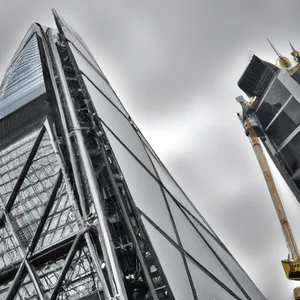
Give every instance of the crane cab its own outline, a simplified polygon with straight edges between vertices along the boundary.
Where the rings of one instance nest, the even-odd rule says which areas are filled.
[[[298,261],[290,260],[282,260],[282,263],[286,276],[289,280],[300,281],[300,264]],[[299,300],[300,300],[300,289],[299,291]]]

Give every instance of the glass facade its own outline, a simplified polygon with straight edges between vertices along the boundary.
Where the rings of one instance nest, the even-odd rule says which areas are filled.
[[[0,91],[0,108],[7,114],[0,121],[0,126],[9,127],[13,135],[0,137],[0,254],[0,300],[9,299],[136,299],[220,299],[224,300],[239,299],[266,299],[228,251],[205,220],[166,169],[127,112],[82,39],[67,23],[54,12],[57,30],[34,25],[16,55],[6,75]],[[14,126],[14,118],[23,116],[29,120],[34,120],[26,113],[37,104],[45,106],[43,113],[35,116],[34,123],[22,128]],[[298,124],[298,116],[294,111],[294,99],[287,96],[288,104],[282,103],[280,109],[292,118],[293,122]],[[17,106],[8,98],[14,93]],[[21,66],[23,60],[31,66]]]

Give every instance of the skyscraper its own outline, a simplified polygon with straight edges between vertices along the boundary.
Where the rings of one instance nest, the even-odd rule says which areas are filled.
[[[0,89],[0,183],[1,226],[0,231],[0,299],[130,299],[213,299],[217,300],[246,299],[265,299],[169,173],[143,136],[118,98],[101,69],[79,35],[61,18],[54,12],[57,29],[51,29],[38,24],[32,25],[9,65]]]

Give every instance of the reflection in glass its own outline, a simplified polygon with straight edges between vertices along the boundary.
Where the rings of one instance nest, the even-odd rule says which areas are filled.
[[[281,154],[283,155],[286,162],[290,169],[294,172],[300,167],[300,132],[295,135],[295,137],[281,150]]]
[[[37,245],[35,251],[37,251],[57,242],[61,239],[65,238],[77,232],[79,228],[77,223],[76,214],[70,200],[70,196],[68,195],[65,183],[63,182],[56,196],[56,198],[47,219]]]
[[[182,245],[185,251],[191,255],[195,259],[211,273],[238,295],[240,297],[243,299],[245,298],[241,291],[232,279],[213,253],[205,243],[201,237],[193,227],[192,225],[179,208],[170,198],[168,199],[177,229],[180,236]]]
[[[130,192],[136,206],[147,215],[163,230],[173,239],[176,241],[176,237],[174,231],[168,212],[163,195],[159,186],[154,180],[129,153],[115,138],[110,132],[106,132],[107,136],[118,162],[124,176]]]
[[[28,157],[32,147],[38,135],[39,131],[38,130],[24,137],[0,151],[0,203],[3,207],[7,203],[12,191],[26,161]]]
[[[219,285],[212,279],[209,277],[201,270],[191,261],[188,258],[188,266],[190,270],[192,276],[195,282],[195,286],[199,299],[207,299],[226,300],[230,300],[239,299],[238,297],[234,297],[231,295],[223,288]],[[185,299],[183,298],[177,298],[180,299]],[[188,298],[191,299],[193,298]],[[256,298],[259,299],[261,298]]]
[[[143,216],[142,220],[158,257],[161,265],[167,278],[168,282],[173,293],[175,299],[194,299],[191,288],[181,254],[176,248],[157,231]]]
[[[294,98],[293,97],[280,113],[276,119],[269,128],[268,127],[267,133],[274,143],[278,146],[287,138],[300,123],[300,105],[298,101]]]
[[[265,129],[270,122],[272,120],[279,110],[285,103],[288,99],[290,95],[290,93],[281,82],[277,79],[273,83],[272,87],[261,104],[257,111],[257,115],[264,129]]]
[[[45,206],[49,199],[58,175],[60,167],[53,150],[51,142],[47,132],[46,132],[40,144],[37,152],[16,198],[10,212],[13,227],[17,234],[23,247],[27,248],[37,228],[39,222],[44,211]]]
[[[45,93],[45,87],[43,79],[43,74],[40,55],[37,40],[36,34],[34,34],[13,62],[6,72],[0,88],[0,119],[5,117],[5,116],[21,107],[30,101]]]

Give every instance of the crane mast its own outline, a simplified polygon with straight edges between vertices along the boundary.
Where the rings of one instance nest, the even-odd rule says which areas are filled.
[[[249,134],[249,138],[263,174],[275,209],[283,231],[286,242],[290,255],[292,261],[300,262],[299,250],[298,250],[291,228],[289,223],[276,186],[268,163],[263,151],[260,141],[255,131],[252,126],[251,122],[247,117],[245,120],[246,128]]]

